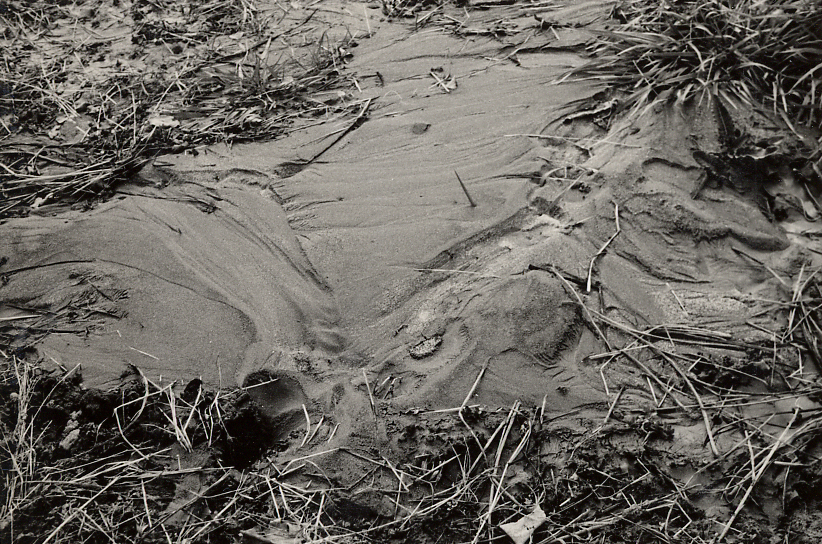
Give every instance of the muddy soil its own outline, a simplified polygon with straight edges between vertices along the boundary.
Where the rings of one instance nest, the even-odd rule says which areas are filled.
[[[309,95],[325,112],[252,143],[216,143],[180,136],[178,153],[159,156],[106,196],[80,208],[45,204],[0,224],[0,311],[6,366],[3,393],[4,470],[16,475],[24,443],[36,454],[37,481],[8,490],[1,532],[12,543],[105,538],[106,529],[130,541],[253,542],[363,541],[386,542],[712,542],[817,542],[822,534],[817,508],[819,383],[816,362],[819,244],[817,193],[774,164],[766,185],[704,182],[705,163],[694,150],[718,147],[716,117],[702,105],[653,111],[637,119],[613,113],[609,94],[593,82],[557,82],[570,68],[585,62],[581,47],[610,12],[601,2],[549,4],[509,2],[415,7],[324,0],[310,4],[255,3],[257,18],[297,30],[266,45],[267,60],[290,54],[299,66],[321,35],[347,47],[336,72],[351,85]],[[141,66],[170,69],[163,61],[211,46],[179,37],[186,11],[116,2],[65,7],[88,35],[107,28],[103,67],[138,50]],[[163,112],[190,125],[183,135],[206,129],[192,111]],[[785,129],[756,118],[759,137],[778,137]],[[181,127],[156,116],[152,122],[172,131]],[[540,522],[520,537],[527,514]],[[581,98],[591,105],[587,112],[568,108]],[[77,136],[61,121],[63,143]],[[233,43],[248,45],[242,28]]]

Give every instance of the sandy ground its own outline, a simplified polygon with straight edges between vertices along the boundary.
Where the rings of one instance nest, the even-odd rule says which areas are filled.
[[[576,305],[550,267],[585,279],[591,258],[616,229],[614,213],[618,206],[621,231],[595,268],[602,309],[642,327],[676,322],[732,330],[756,315],[768,327],[761,300],[778,298],[778,280],[753,260],[764,260],[779,274],[792,275],[806,256],[779,225],[767,220],[754,201],[729,189],[708,189],[698,201],[690,197],[700,171],[688,150],[688,133],[710,141],[711,135],[683,113],[649,116],[637,125],[613,127],[609,134],[589,122],[562,123],[562,107],[597,90],[588,84],[553,84],[579,57],[561,50],[586,36],[570,28],[550,48],[529,42],[525,13],[510,22],[526,29],[508,41],[525,43],[513,52],[490,37],[457,38],[436,27],[410,33],[407,27],[380,21],[379,11],[367,6],[369,38],[361,5],[328,5],[326,17],[362,36],[349,69],[358,82],[357,99],[370,100],[368,120],[301,172],[283,171],[282,163],[311,157],[351,120],[321,124],[272,143],[209,148],[195,156],[168,156],[143,170],[144,184],[123,188],[117,198],[89,212],[27,218],[6,225],[0,253],[10,256],[9,268],[42,267],[15,275],[4,289],[4,299],[67,303],[80,292],[97,301],[108,289],[123,293],[113,304],[124,317],[106,321],[86,335],[52,333],[40,346],[46,357],[67,366],[80,360],[89,385],[112,383],[132,363],[156,378],[185,381],[198,376],[211,386],[239,386],[250,372],[264,368],[292,373],[313,398],[341,385],[361,405],[365,398],[354,390],[366,369],[375,383],[390,382],[392,403],[442,408],[460,405],[481,368],[489,369],[473,401],[504,406],[516,399],[539,402],[546,394],[558,411],[605,399],[602,381],[583,360],[597,350]],[[470,206],[454,172],[462,178],[477,206]],[[431,74],[457,83],[447,93]],[[564,176],[581,178],[570,191]]]
[[[325,422],[318,436],[337,431],[331,445],[390,448],[409,413],[471,405],[507,409],[517,400],[553,416],[575,411],[605,413],[619,384],[633,383],[630,370],[594,357],[606,351],[566,283],[571,280],[584,294],[592,259],[620,228],[593,267],[589,307],[640,330],[663,324],[697,327],[760,341],[779,326],[773,301],[785,298],[788,279],[820,260],[809,232],[819,229],[795,212],[779,223],[763,214],[755,194],[742,188],[707,186],[696,200],[691,195],[701,172],[688,147],[695,137],[708,147],[715,137],[702,111],[652,112],[636,123],[618,121],[606,131],[587,119],[563,123],[566,104],[598,92],[591,84],[553,82],[582,59],[562,48],[585,39],[585,32],[568,26],[548,37],[533,30],[533,13],[507,7],[492,11],[495,20],[506,14],[512,33],[501,40],[479,35],[458,37],[436,26],[419,30],[385,20],[377,8],[355,3],[322,2],[324,19],[334,33],[343,27],[360,38],[347,69],[358,82],[352,98],[370,102],[366,121],[307,167],[295,173],[282,164],[311,157],[352,119],[332,120],[269,143],[208,147],[196,155],[168,155],[143,170],[141,179],[91,211],[36,215],[3,224],[0,254],[10,257],[6,269],[35,268],[12,275],[2,290],[4,315],[15,315],[10,303],[67,304],[82,299],[107,310],[90,331],[49,334],[38,347],[46,358],[69,367],[80,361],[88,385],[114,385],[128,365],[136,365],[154,379],[187,381],[198,376],[211,386],[234,387],[262,368],[281,379],[275,390],[260,389],[255,398],[275,416],[303,409]],[[704,447],[705,426],[679,427],[678,447]],[[653,391],[636,386],[625,393],[625,407],[651,402]],[[587,4],[561,16],[582,21],[598,15],[595,6]],[[352,480],[359,468],[328,461],[322,467]],[[471,24],[481,28],[491,12],[474,11]],[[477,206],[471,206],[457,181],[456,170]],[[375,429],[371,401],[383,417]]]

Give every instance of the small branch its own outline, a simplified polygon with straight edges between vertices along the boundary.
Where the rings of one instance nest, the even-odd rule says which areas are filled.
[[[456,170],[454,170],[454,172],[460,185],[466,196],[472,208],[478,206],[469,193],[465,184],[464,184]]]
[[[591,259],[589,266],[588,273],[586,291],[590,293],[592,286],[592,277],[594,264],[597,258],[605,253],[606,249],[621,231],[619,219],[618,203],[614,202],[614,213],[616,225],[616,230],[614,233]]]

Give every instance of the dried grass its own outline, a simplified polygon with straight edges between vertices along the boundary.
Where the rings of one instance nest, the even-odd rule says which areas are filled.
[[[646,0],[622,0],[611,12],[614,28],[595,31],[596,37],[588,47],[590,62],[570,71],[566,77],[597,81],[620,92],[621,109],[640,115],[658,104],[700,102],[728,110],[753,110],[769,116],[790,130],[800,131],[811,150],[808,158],[818,166],[822,156],[821,143],[800,128],[820,130],[822,123],[822,5],[818,0],[781,0],[770,2],[751,0],[689,0],[673,2],[654,2]]]
[[[818,347],[822,332],[819,327],[822,296],[818,278],[819,268],[808,275],[803,269],[793,283],[790,303],[778,305],[788,324],[783,331],[765,340],[743,340],[719,331],[680,325],[658,326],[640,331],[587,307],[570,282],[555,271],[585,309],[591,328],[611,347],[615,342],[614,336],[606,336],[604,331],[612,331],[626,342],[623,348],[610,347],[609,352],[591,359],[605,361],[601,366],[605,382],[605,367],[622,358],[635,365],[640,374],[636,383],[622,385],[641,389],[644,381],[657,414],[678,414],[701,420],[715,460],[698,470],[691,480],[721,468],[724,473],[721,495],[736,507],[731,516],[719,526],[712,542],[725,541],[764,474],[769,473],[773,479],[783,478],[787,492],[791,466],[818,470],[818,461],[811,446],[819,438],[822,425],[822,410],[814,407],[822,392],[817,370],[822,359]],[[693,491],[710,491],[700,486]],[[653,383],[665,394],[659,395]],[[710,352],[727,354],[711,356]],[[737,358],[727,353],[739,353]]]
[[[822,394],[818,382],[793,364],[792,352],[815,357],[815,344],[801,331],[815,331],[822,295],[815,273],[797,279],[791,303],[785,307],[793,326],[770,347],[693,327],[671,326],[637,330],[588,309],[600,332],[610,329],[629,343],[595,359],[626,357],[665,391],[652,408],[637,423],[626,417],[635,405],[621,406],[628,384],[623,384],[600,424],[581,433],[570,419],[579,410],[546,419],[545,406],[528,408],[517,402],[508,410],[490,411],[468,405],[429,413],[419,423],[435,428],[463,427],[463,433],[452,431],[440,448],[426,447],[410,459],[381,457],[347,448],[324,450],[280,461],[261,459],[244,471],[213,463],[189,468],[179,465],[174,456],[218,445],[227,438],[223,422],[228,396],[196,389],[184,401],[170,384],[156,384],[135,368],[133,387],[127,390],[113,411],[117,430],[109,435],[101,425],[99,441],[70,458],[53,460],[43,438],[51,431],[40,413],[71,375],[54,380],[20,358],[4,356],[4,384],[15,384],[16,422],[2,437],[6,493],[0,513],[0,527],[11,534],[35,521],[44,530],[42,542],[72,542],[103,537],[113,542],[154,541],[208,542],[238,533],[255,542],[380,542],[390,538],[412,541],[437,533],[448,542],[493,542],[505,537],[500,526],[521,520],[539,506],[546,519],[533,531],[533,542],[706,542],[726,538],[765,474],[778,481],[780,474],[815,462],[807,455],[822,423],[819,411],[794,410],[787,424],[775,424],[772,415],[751,415],[750,407]],[[674,415],[685,420],[702,419],[709,434],[739,438],[731,448],[727,439],[714,445],[715,459],[698,472],[725,471],[707,488],[671,478],[656,451],[671,439],[669,423]],[[744,387],[746,371],[726,367],[722,361],[692,355],[691,348],[714,348],[773,357],[773,379],[767,393],[753,393]],[[327,455],[347,455],[363,466],[363,478],[344,489],[323,476],[316,462]],[[394,504],[394,517],[352,518],[341,504],[363,491],[380,493]],[[705,494],[721,492],[736,507],[730,519],[706,520],[693,500]],[[202,481],[203,489],[181,502],[169,503],[171,490],[192,473]],[[323,420],[314,427],[309,416],[301,444],[311,442]],[[44,504],[53,505],[59,515],[32,517]],[[626,436],[636,441],[636,448],[625,450]],[[472,392],[484,378],[480,371]]]
[[[176,2],[135,2],[132,6],[134,50],[160,45],[170,50],[182,44],[196,46],[197,53],[170,60],[171,68],[153,66],[147,71],[126,65],[104,73],[86,71],[87,55],[96,55],[95,47],[105,47],[105,40],[86,44],[75,40],[52,39],[49,33],[57,20],[65,20],[64,8],[48,2],[36,2],[0,12],[0,25],[8,28],[0,69],[0,140],[5,148],[0,158],[0,217],[19,215],[49,204],[107,197],[114,186],[128,180],[139,166],[159,154],[184,151],[215,142],[259,141],[277,138],[297,123],[356,113],[358,104],[349,104],[345,99],[321,103],[312,97],[320,93],[350,87],[350,78],[343,77],[343,43],[334,43],[324,35],[306,59],[290,58],[268,59],[272,43],[285,40],[311,19],[313,12],[301,22],[282,29],[249,0],[235,0],[228,2],[193,2],[181,8]],[[81,122],[71,143],[59,142],[61,126]],[[164,21],[163,15],[178,17],[181,9],[186,23],[178,27]],[[243,36],[227,53],[224,43],[233,35]]]

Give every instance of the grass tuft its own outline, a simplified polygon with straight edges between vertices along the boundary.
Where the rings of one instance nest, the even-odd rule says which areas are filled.
[[[595,31],[596,37],[588,46],[591,61],[569,73],[568,77],[595,80],[626,94],[621,106],[634,114],[643,113],[659,103],[713,100],[723,108],[753,110],[779,120],[793,130],[804,128],[817,130],[822,128],[822,3],[818,0],[687,0],[675,1],[623,0],[612,9],[611,17],[615,24],[611,28]],[[816,141],[815,158],[819,160],[819,143]]]

